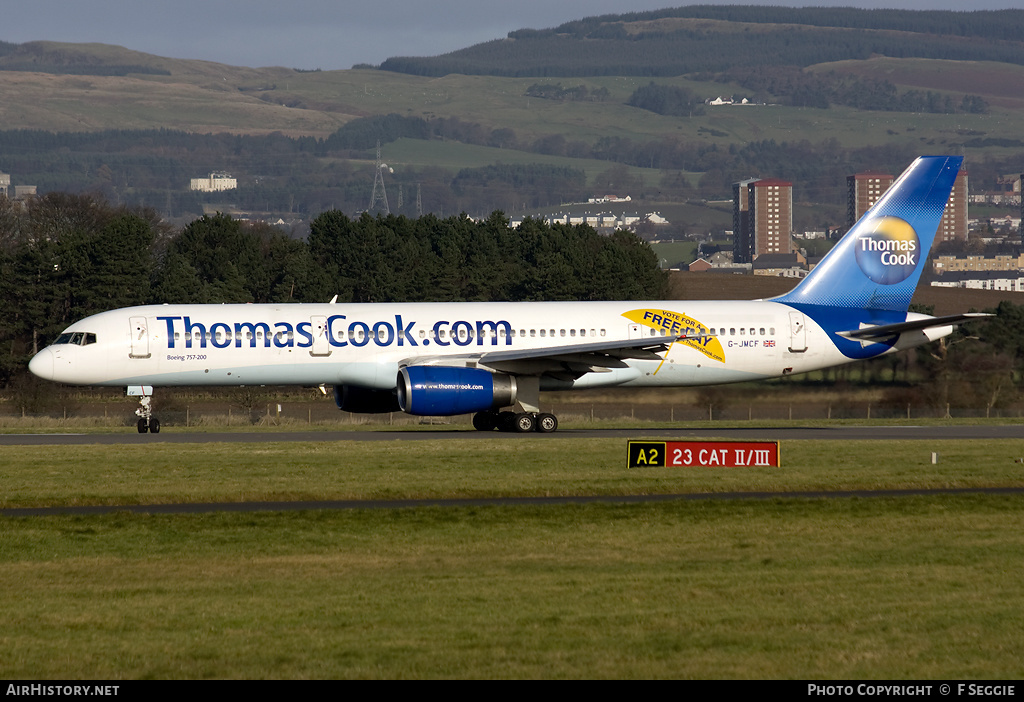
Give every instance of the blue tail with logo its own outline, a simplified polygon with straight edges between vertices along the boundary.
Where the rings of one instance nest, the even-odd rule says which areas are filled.
[[[917,159],[800,284],[788,293],[773,300],[798,307],[811,306],[897,312],[906,312],[920,277],[962,161],[962,157],[944,156],[925,156]]]
[[[884,352],[895,343],[898,335],[866,344],[845,337],[850,331],[869,326],[897,325],[906,321],[908,308],[924,267],[962,161],[960,156],[925,156],[917,159],[799,285],[787,294],[771,299],[801,311],[828,332],[839,350],[849,358],[868,358]]]

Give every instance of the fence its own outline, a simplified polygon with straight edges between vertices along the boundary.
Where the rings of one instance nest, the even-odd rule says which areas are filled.
[[[895,406],[869,402],[763,402],[716,404],[636,402],[576,402],[542,403],[542,410],[557,415],[561,423],[603,423],[618,422],[661,423],[791,421],[957,419],[1012,419],[1024,417],[1024,405],[1018,404],[989,408],[918,405]],[[246,408],[222,402],[183,403],[172,400],[163,404],[154,400],[154,413],[164,427],[253,426],[257,427],[331,425],[415,426],[430,425],[471,426],[471,414],[448,417],[414,417],[400,412],[377,414],[355,414],[342,412],[330,401],[274,401]],[[135,424],[135,402],[126,399],[118,402],[72,402],[32,412],[20,409],[9,402],[0,402],[0,427],[63,425],[130,426]]]

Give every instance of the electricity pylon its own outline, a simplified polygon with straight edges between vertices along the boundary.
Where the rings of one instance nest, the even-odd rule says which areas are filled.
[[[367,212],[373,211],[379,201],[385,214],[390,214],[383,178],[383,170],[390,168],[381,161],[381,149],[379,139],[377,144],[374,186],[370,205]]]

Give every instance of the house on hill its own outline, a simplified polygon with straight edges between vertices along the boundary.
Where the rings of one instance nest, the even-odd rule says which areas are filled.
[[[791,253],[768,253],[757,256],[752,263],[753,274],[757,275],[800,278],[806,277],[808,271],[806,258],[798,252]]]
[[[699,258],[691,262],[687,267],[688,272],[704,272],[709,270],[713,267],[711,262],[704,258]]]

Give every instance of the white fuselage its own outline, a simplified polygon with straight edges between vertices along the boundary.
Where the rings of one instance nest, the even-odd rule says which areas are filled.
[[[671,334],[701,333],[704,339],[674,342],[659,360],[626,359],[623,367],[588,372],[565,386],[542,381],[542,387],[679,386],[738,382],[800,373],[850,362],[820,325],[788,305],[767,301],[661,301],[649,302],[436,303],[225,305],[154,305],[115,310],[92,316],[70,326],[59,342],[39,353],[30,364],[34,374],[63,383],[106,386],[354,385],[381,390],[394,388],[399,367],[443,362],[446,357],[472,358],[490,352],[555,348]],[[950,326],[903,335],[893,348],[879,346],[879,353],[919,345],[950,333]],[[96,335],[89,343],[68,343],[68,334]]]

